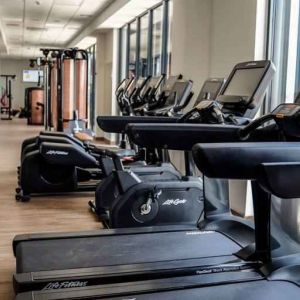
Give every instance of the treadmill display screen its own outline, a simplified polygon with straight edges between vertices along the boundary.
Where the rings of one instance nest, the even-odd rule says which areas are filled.
[[[160,79],[160,77],[154,77],[150,79],[149,82],[148,87],[154,88],[156,86]]]
[[[203,88],[203,92],[205,93],[209,92],[210,94],[215,96],[216,97],[218,92],[219,92],[221,85],[222,87],[222,82],[217,82],[219,81],[213,82],[214,81],[210,81],[204,84],[206,85]]]
[[[260,81],[264,73],[265,69],[263,68],[252,68],[248,69],[237,69],[234,74],[225,90],[223,94],[225,95],[236,96],[243,96],[248,97],[252,96]]]
[[[203,100],[207,93],[209,93],[209,99],[215,100],[218,95],[223,84],[223,81],[206,81],[199,94],[197,99],[196,103],[198,103],[202,100]]]
[[[170,76],[165,83],[163,87],[162,91],[166,91],[165,92],[171,91],[171,90],[178,79],[178,76]]]
[[[180,82],[179,81],[175,83],[172,90],[171,91],[170,95],[167,99],[165,105],[167,106],[174,105],[174,103],[178,104],[181,102],[182,98],[183,97],[186,90],[187,86],[188,83],[186,81]]]

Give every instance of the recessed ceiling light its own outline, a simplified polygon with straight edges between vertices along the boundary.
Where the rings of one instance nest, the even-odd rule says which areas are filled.
[[[11,27],[20,27],[20,24],[14,23],[6,23],[6,26]]]
[[[26,27],[26,30],[31,31],[47,31],[47,28],[41,27],[37,27],[30,26]]]
[[[89,18],[93,15],[85,14],[80,14],[79,17],[84,18]]]

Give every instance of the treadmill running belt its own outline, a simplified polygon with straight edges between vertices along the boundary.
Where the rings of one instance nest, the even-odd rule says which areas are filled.
[[[162,261],[186,259],[230,255],[240,250],[240,246],[220,233],[215,232],[192,230],[194,231],[165,232],[141,234],[137,235],[120,235],[73,238],[40,240],[20,243],[16,248],[17,264],[17,273],[83,268],[116,265],[141,263]]]
[[[183,300],[181,299],[190,300],[198,299],[213,300],[238,300],[242,299],[247,300],[264,300],[268,299],[277,300],[293,300],[300,299],[300,288],[294,284],[282,281],[279,282],[263,280],[265,281],[258,281],[242,283],[223,285],[189,289],[166,292],[144,294],[122,297],[105,298],[105,299],[118,300],[130,299],[139,300],[146,300],[150,299],[161,300],[159,299],[168,300]]]

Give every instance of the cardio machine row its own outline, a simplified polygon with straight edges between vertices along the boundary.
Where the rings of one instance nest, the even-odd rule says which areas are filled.
[[[17,200],[28,201],[31,195],[80,191],[96,191],[95,201],[90,203],[92,209],[99,216],[100,220],[107,223],[111,227],[122,227],[143,225],[143,223],[153,224],[158,222],[154,215],[145,214],[147,207],[142,211],[142,222],[128,219],[124,224],[117,225],[110,221],[108,215],[109,206],[130,192],[130,188],[134,186],[135,190],[143,191],[141,201],[151,193],[153,189],[150,185],[144,192],[142,182],[170,181],[170,189],[174,190],[176,183],[180,184],[183,191],[202,189],[198,179],[190,177],[189,182],[182,180],[183,176],[168,159],[167,152],[164,159],[162,150],[140,147],[133,147],[129,149],[103,149],[89,143],[80,141],[73,136],[57,132],[41,132],[40,136],[24,141],[22,146],[21,165],[19,172],[19,185],[16,196]],[[183,79],[181,75],[168,77],[163,84],[164,75],[151,78],[127,79],[123,80],[115,93],[119,103],[126,101],[137,111],[138,106],[133,99],[137,99],[143,108],[140,112],[146,113],[146,108],[151,104],[153,115],[155,103],[157,110],[154,116],[147,116],[147,121],[158,122],[177,122],[182,120],[182,109],[187,106],[192,97],[192,81]],[[216,97],[223,85],[224,79],[213,78],[205,82],[200,93],[195,102],[194,107],[204,98]],[[108,126],[104,131],[119,133],[124,135],[126,124],[131,116],[121,116],[114,119],[104,117],[104,121],[98,118],[99,127]],[[113,197],[112,190],[119,186],[119,181],[125,184],[124,189],[119,196]],[[199,214],[197,209],[194,215],[182,221],[196,224]],[[145,117],[136,117],[136,122],[143,122]],[[140,215],[140,211],[136,211],[136,216]],[[170,223],[167,219],[161,223]],[[175,223],[180,219],[170,221]],[[120,104],[120,109],[124,107]],[[121,144],[125,144],[122,139]]]
[[[241,63],[235,67],[215,100],[203,100],[183,117],[188,124],[181,124],[177,119],[173,122],[148,122],[146,117],[129,116],[125,117],[98,117],[99,126],[129,135],[130,141],[142,148],[171,149],[192,152],[197,167],[206,176],[203,183],[188,174],[174,180],[142,181],[133,169],[125,169],[119,156],[111,151],[95,150],[98,154],[106,156],[114,163],[113,178],[118,180],[116,198],[102,205],[110,219],[118,210],[120,219],[132,218],[136,224],[117,227],[141,227],[136,228],[60,234],[38,234],[17,236],[13,242],[17,265],[14,283],[16,293],[23,292],[16,299],[122,299],[126,298],[147,299],[215,298],[230,299],[235,298],[256,299],[298,299],[300,294],[298,283],[300,277],[298,247],[287,247],[288,239],[279,232],[270,232],[271,194],[284,199],[299,197],[300,192],[296,182],[299,172],[299,108],[297,104],[280,106],[273,112],[256,120],[251,121],[262,103],[264,95],[274,73],[273,65],[270,61]],[[246,222],[240,218],[231,216],[228,203],[219,205],[205,187],[207,177],[230,179],[252,179],[254,222]],[[199,216],[192,222],[182,220],[196,211]],[[99,183],[109,186],[111,182],[104,179]],[[264,128],[260,126],[270,121],[275,123]],[[180,188],[181,183],[187,184],[186,188]],[[182,219],[171,221],[172,217]],[[104,198],[100,196],[100,206]],[[122,221],[109,221],[114,224]],[[150,225],[169,225],[148,227]]]
[[[141,144],[138,149],[123,149],[115,151],[100,148],[87,143],[82,143],[72,136],[59,133],[43,133],[38,137],[24,142],[21,160],[20,179],[22,199],[27,200],[30,193],[41,193],[95,190],[95,201],[90,202],[91,208],[106,226],[111,228],[182,224],[195,226],[203,219],[204,213],[203,180],[192,173],[189,159],[193,142],[188,145],[184,144],[190,134],[182,136],[181,143],[170,134],[171,140],[185,152],[186,160],[186,172],[182,175],[168,159],[168,153],[154,154],[167,148],[171,149],[167,138],[163,138],[164,145],[152,146],[161,141],[161,133],[148,136],[146,140],[154,140],[146,146]],[[165,108],[165,114],[172,112],[172,117],[126,116],[115,117],[105,116],[97,119],[100,128],[107,132],[124,134],[130,123],[145,123],[163,124],[163,132],[166,123],[217,123],[221,121],[233,125],[245,124],[255,115],[262,101],[262,97],[272,77],[273,67],[269,62],[257,62],[254,69],[247,67],[248,62],[235,65],[224,86],[224,79],[210,79],[205,82],[191,110],[185,114],[179,113],[190,101],[192,93],[192,82],[179,76],[170,76],[158,91],[165,76],[140,78],[136,81],[129,79],[122,81],[116,92],[118,103],[130,103],[131,110],[138,109],[138,102],[144,114],[150,104],[157,103],[160,115]],[[233,93],[238,80],[244,80],[244,72],[253,82],[250,90],[243,92],[240,97]],[[226,182],[212,181],[212,196],[216,190],[224,190],[224,199],[228,188]],[[229,210],[228,202],[210,204],[215,211],[225,212]],[[204,99],[219,99],[210,105]],[[134,139],[128,132],[130,142]],[[146,149],[147,155],[140,155]],[[123,161],[124,156],[131,159]],[[219,120],[223,115],[225,120]],[[152,155],[149,160],[149,151]]]

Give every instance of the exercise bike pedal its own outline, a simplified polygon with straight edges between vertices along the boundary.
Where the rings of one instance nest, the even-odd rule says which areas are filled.
[[[16,201],[23,202],[29,202],[31,198],[30,197],[29,195],[24,195],[23,196],[22,191],[21,189],[19,193],[16,193],[15,197]]]
[[[97,212],[96,211],[96,205],[95,207],[94,201],[90,200],[88,203],[89,206],[93,213]]]
[[[23,197],[22,195],[20,201],[23,202],[29,202],[31,198],[29,198],[31,197],[27,195],[23,195]]]
[[[100,222],[107,223],[109,221],[109,217],[108,213],[104,212],[102,213],[98,213],[98,218]]]

